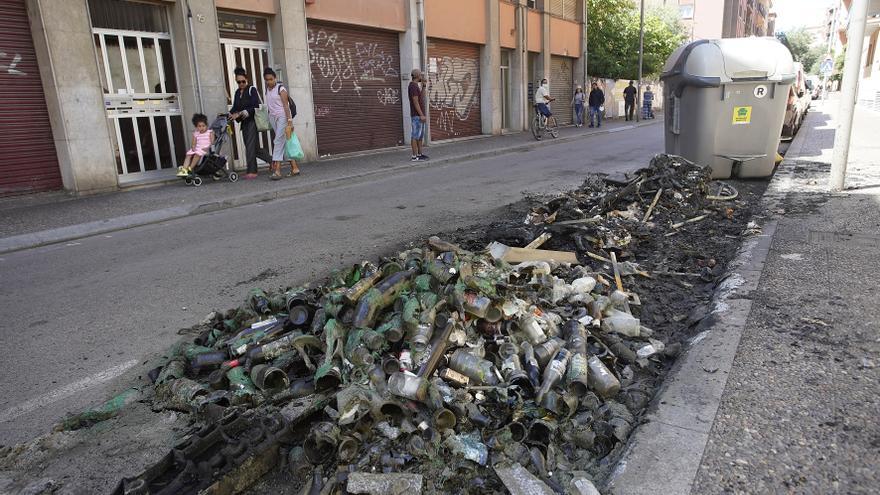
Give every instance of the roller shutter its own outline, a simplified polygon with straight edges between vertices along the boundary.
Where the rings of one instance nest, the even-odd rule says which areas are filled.
[[[24,0],[4,0],[0,5],[0,100],[4,101],[0,108],[0,196],[56,189],[63,187],[42,84]]]
[[[551,56],[550,95],[557,99],[552,105],[552,111],[556,116],[559,124],[568,124],[573,122],[573,108],[571,104],[574,89],[573,87],[572,70],[573,66],[572,59],[566,57]]]
[[[480,93],[480,66],[479,45],[436,39],[428,39],[428,66],[429,86],[428,91],[431,131],[431,139],[435,141],[468,136],[480,135],[482,131]]]
[[[402,103],[405,99],[401,94],[399,46],[397,33],[327,24],[314,23],[310,21],[308,25],[308,39],[318,147],[319,154],[326,155],[397,146],[403,144]]]

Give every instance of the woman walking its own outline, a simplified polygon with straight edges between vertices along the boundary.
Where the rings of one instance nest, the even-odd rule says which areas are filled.
[[[272,163],[272,157],[267,150],[259,146],[258,132],[254,117],[255,111],[261,105],[261,101],[258,90],[251,84],[247,73],[244,68],[239,67],[234,70],[236,83],[238,87],[234,95],[233,105],[230,111],[229,118],[239,122],[244,142],[247,172],[243,177],[247,179],[253,179],[258,176],[257,157],[268,163]]]
[[[584,112],[585,94],[581,86],[577,86],[575,93],[572,100],[572,103],[574,107],[575,119],[575,123],[576,127],[582,127],[584,120]]]
[[[293,116],[290,108],[287,89],[277,81],[277,76],[273,68],[267,67],[264,71],[264,80],[266,84],[266,102],[271,123],[275,132],[275,136],[272,157],[273,161],[271,170],[273,174],[269,177],[273,180],[281,179],[281,165],[284,160],[285,143],[294,133]],[[288,177],[299,175],[300,171],[295,160],[290,160],[290,170]]]

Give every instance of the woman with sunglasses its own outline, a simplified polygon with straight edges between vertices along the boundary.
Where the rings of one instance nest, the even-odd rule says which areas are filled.
[[[243,68],[239,67],[234,70],[235,79],[237,86],[229,118],[239,122],[244,142],[247,170],[244,179],[255,179],[257,175],[257,157],[268,163],[272,163],[272,157],[266,149],[259,147],[258,133],[254,117],[255,111],[262,103],[257,89],[250,84],[247,72]]]

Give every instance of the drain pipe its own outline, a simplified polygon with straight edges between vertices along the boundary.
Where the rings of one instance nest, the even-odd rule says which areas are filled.
[[[193,23],[193,17],[189,2],[188,0],[186,3],[189,32],[189,41],[192,61],[195,73],[197,98],[199,107],[199,113],[204,113],[204,109],[202,93],[200,73],[198,59],[196,55],[195,38]]]
[[[419,50],[419,66],[427,80],[430,77],[428,71],[427,47],[427,43],[425,21],[425,17],[424,0],[416,0],[416,11],[418,22]],[[424,108],[422,109],[426,117],[425,127],[424,144],[431,145],[430,132],[430,105],[429,100],[430,96],[426,94],[424,100]],[[424,90],[428,90],[428,84],[426,84]]]

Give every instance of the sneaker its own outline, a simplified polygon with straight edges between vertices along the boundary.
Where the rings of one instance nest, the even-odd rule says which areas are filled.
[[[426,155],[422,154],[421,154],[416,158],[420,161],[425,161],[430,159],[430,157]]]
[[[179,177],[185,177],[189,175],[188,170],[183,167],[182,166],[178,168],[176,176]]]
[[[414,155],[412,156],[411,157],[411,161],[414,162],[419,161],[419,156],[415,155]]]
[[[592,128],[594,128],[594,126],[595,125],[591,124],[587,127]]]

